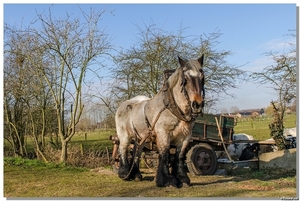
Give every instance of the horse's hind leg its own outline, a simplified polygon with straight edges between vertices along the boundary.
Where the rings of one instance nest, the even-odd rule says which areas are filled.
[[[177,187],[177,182],[175,178],[169,172],[169,166],[168,168],[169,160],[169,148],[167,147],[165,148],[160,150],[159,156],[159,160],[157,172],[156,177],[156,186],[161,187],[163,187],[171,185],[175,187]]]
[[[134,162],[132,171],[131,171],[130,175],[130,179],[138,181],[141,181],[142,180],[142,176],[140,171],[139,168],[139,162]]]
[[[124,180],[129,180],[129,169],[128,154],[129,139],[127,138],[122,138],[124,139],[120,139],[119,151],[120,157],[120,164],[118,174],[119,177]]]
[[[135,144],[133,149],[131,153],[132,158],[130,164],[130,170],[129,179],[132,180],[140,181],[142,180],[142,176],[139,168],[140,158],[140,154],[142,147]]]
[[[135,153],[131,153],[131,157],[132,156],[130,161],[129,163],[128,156],[128,147],[130,143],[131,139],[128,137],[124,137],[120,139],[119,149],[120,157],[120,165],[118,173],[119,177],[124,180],[135,180],[140,181],[142,180],[142,176],[139,169],[139,160],[136,160],[136,155]],[[133,150],[133,152],[136,152],[136,150]]]

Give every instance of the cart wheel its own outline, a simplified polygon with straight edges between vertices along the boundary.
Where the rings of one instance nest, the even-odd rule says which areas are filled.
[[[215,152],[212,147],[208,144],[204,143],[199,143],[191,148],[188,152],[186,156],[187,157],[186,164],[187,162],[187,167],[190,173],[196,175],[210,175],[214,174],[217,168],[217,158]]]

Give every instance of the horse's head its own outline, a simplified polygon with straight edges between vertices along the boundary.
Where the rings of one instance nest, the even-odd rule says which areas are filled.
[[[202,69],[204,56],[203,55],[196,60],[190,60],[188,61],[178,57],[180,65],[181,81],[182,91],[183,91],[188,104],[189,105],[190,115],[194,117],[198,116],[198,114],[202,114],[202,112],[204,105],[205,90],[204,89],[204,74]]]

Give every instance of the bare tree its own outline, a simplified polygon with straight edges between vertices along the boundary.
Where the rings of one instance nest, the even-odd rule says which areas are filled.
[[[15,155],[20,156],[26,156],[25,140],[26,126],[26,122],[27,120],[25,114],[26,106],[24,100],[25,98],[24,87],[28,81],[25,70],[23,64],[23,58],[17,55],[19,49],[16,45],[15,41],[15,37],[12,37],[10,41],[6,41],[5,45],[7,49],[15,49],[15,53],[10,53],[5,50],[4,53],[4,103],[3,113],[4,115],[4,138],[12,145],[13,149]],[[6,29],[6,35],[8,33]]]
[[[233,106],[230,108],[230,112],[233,113],[238,113],[239,112],[239,108],[237,106]]]
[[[102,56],[108,53],[111,47],[109,38],[103,30],[99,29],[101,16],[106,11],[96,12],[92,9],[87,13],[82,12],[83,20],[71,16],[66,12],[66,19],[55,19],[51,12],[51,6],[48,13],[37,14],[37,19],[25,30],[18,31],[27,35],[25,46],[21,49],[22,62],[29,66],[31,70],[21,74],[26,78],[27,83],[20,86],[26,89],[30,89],[36,93],[31,93],[31,100],[27,99],[21,103],[30,111],[41,111],[40,117],[46,115],[41,103],[38,108],[34,107],[30,104],[32,100],[39,101],[47,99],[52,101],[52,109],[48,112],[52,113],[54,108],[56,116],[58,134],[60,138],[61,148],[61,162],[66,162],[67,158],[67,145],[75,133],[75,128],[81,116],[83,109],[83,104],[82,87],[86,82],[87,74],[90,72],[97,74],[98,70],[104,66],[98,61]],[[31,123],[32,133],[36,131],[37,122],[32,112],[28,119]],[[15,43],[23,44],[24,41],[19,40]],[[10,52],[15,51],[11,47]],[[11,116],[8,112],[7,117]],[[9,96],[6,96],[8,101]]]
[[[221,94],[232,96],[228,89],[237,88],[236,83],[238,79],[242,80],[245,72],[234,66],[227,63],[225,58],[232,53],[229,51],[215,49],[218,44],[217,40],[222,34],[218,31],[207,35],[193,36],[183,36],[184,29],[180,29],[177,34],[169,33],[155,27],[155,25],[150,25],[143,29],[139,28],[140,33],[137,44],[133,45],[129,50],[122,51],[116,58],[116,66],[113,70],[113,76],[117,81],[115,86],[112,91],[117,96],[119,100],[129,99],[137,95],[146,95],[152,98],[160,89],[163,82],[164,70],[173,69],[178,68],[177,56],[188,58],[197,58],[204,53],[205,57],[204,68],[206,83],[206,107],[213,107],[214,103],[219,100]]]
[[[37,74],[30,61],[33,60],[39,60],[37,52],[28,50],[33,48],[35,43],[35,37],[23,30],[17,30],[5,25],[5,44],[4,57],[5,61],[4,70],[4,78],[5,82],[4,91],[5,138],[12,143],[16,154],[25,157],[27,154],[25,144],[25,135],[32,137],[35,144],[36,155],[45,159],[41,150],[44,145],[45,140],[44,139],[46,132],[46,123],[52,121],[46,121],[53,117],[49,111],[51,108],[52,99],[49,95],[49,89],[45,83]]]
[[[226,114],[227,116],[228,112],[228,109],[226,108],[221,108],[221,111],[220,109],[221,114]]]
[[[293,100],[296,100],[297,84],[297,70],[296,43],[289,43],[290,49],[288,52],[280,54],[272,51],[265,53],[266,56],[271,58],[274,62],[274,64],[266,67],[260,72],[254,72],[251,76],[255,82],[262,85],[269,84],[273,87],[271,88],[278,93],[278,97],[277,101],[279,105],[278,106],[279,111],[284,115],[287,106],[291,104]],[[296,38],[295,34],[291,34],[292,37]]]
[[[208,34],[203,34],[199,36],[187,45],[189,47],[193,47],[189,52],[191,56],[195,51],[198,56],[202,53],[205,55],[206,59],[204,63],[205,81],[206,96],[207,100],[206,103],[209,107],[213,107],[214,103],[221,101],[225,96],[235,97],[231,92],[230,94],[230,89],[238,88],[241,82],[245,81],[246,72],[240,69],[243,65],[238,66],[227,62],[226,58],[234,53],[229,50],[223,50],[218,49],[219,39],[222,35],[219,29],[213,32]]]
[[[181,49],[182,51],[182,46],[180,40],[180,36],[165,33],[161,30],[156,28],[153,24],[145,28],[147,29],[145,31],[139,28],[140,31],[138,44],[134,45],[128,50],[123,51],[115,58],[116,62],[116,67],[113,71],[113,76],[118,82],[112,92],[121,99],[129,99],[137,95],[146,95],[151,97],[160,91],[163,81],[163,71],[167,69],[177,68],[177,60],[173,60]]]
[[[91,9],[90,14],[82,13],[86,21],[82,22],[77,18],[72,18],[67,14],[66,19],[60,20],[54,20],[49,8],[49,16],[38,14],[38,18],[42,26],[42,31],[32,30],[41,41],[43,45],[42,46],[46,56],[52,60],[53,66],[46,67],[56,76],[56,82],[53,84],[44,68],[36,68],[41,72],[49,87],[53,98],[55,102],[58,124],[58,131],[60,138],[62,147],[61,158],[61,162],[66,162],[67,158],[67,147],[68,143],[75,134],[75,128],[80,119],[83,109],[82,87],[84,83],[85,77],[88,71],[96,72],[101,65],[95,65],[98,58],[106,53],[111,48],[108,37],[103,31],[98,28],[101,17],[104,12],[96,12]]]

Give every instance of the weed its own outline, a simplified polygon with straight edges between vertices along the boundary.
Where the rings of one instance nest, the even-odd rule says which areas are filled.
[[[263,178],[265,174],[265,172],[261,170],[260,171],[256,171],[252,172],[251,177],[254,178]]]

